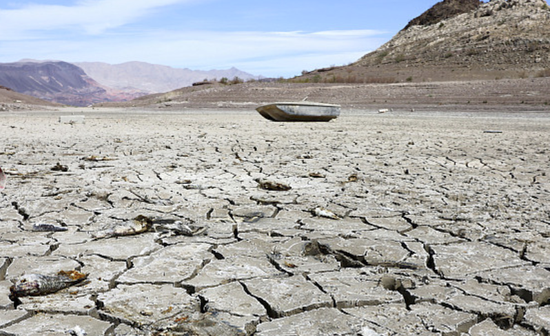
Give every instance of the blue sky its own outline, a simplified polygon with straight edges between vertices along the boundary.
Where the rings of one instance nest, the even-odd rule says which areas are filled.
[[[95,61],[116,64],[131,61],[140,61],[196,70],[224,69],[235,67],[253,74],[271,77],[291,77],[305,70],[351,63],[389,40],[411,20],[435,4],[437,0],[189,0],[0,0],[0,62],[13,62],[22,59],[51,59],[72,62]]]

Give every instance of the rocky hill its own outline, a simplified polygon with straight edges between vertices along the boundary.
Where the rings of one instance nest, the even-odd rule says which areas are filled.
[[[16,92],[4,86],[0,86],[0,112],[22,110],[28,110],[40,108],[58,107],[62,105],[54,103]]]
[[[471,12],[479,7],[483,2],[479,0],[445,0],[438,3],[418,17],[410,21],[404,29],[405,30],[413,26],[425,26],[439,23],[440,21],[454,17],[460,14]]]
[[[206,80],[227,78],[231,80],[235,77],[245,80],[253,79],[257,79],[257,77],[234,68],[223,70],[218,70],[202,71],[186,69],[179,69],[167,66],[146,63],[144,62],[130,62],[114,65],[98,62],[83,62],[79,63],[73,63],[85,71],[87,75],[93,78],[98,82],[105,86],[120,90],[132,90],[154,93],[166,92],[192,85],[195,82]]]
[[[379,83],[515,78],[526,78],[550,76],[550,8],[545,0],[492,0],[486,3],[470,0],[445,0],[412,21],[392,39],[375,51],[368,54],[349,66],[321,69],[313,71],[295,79],[296,81],[317,82]]]

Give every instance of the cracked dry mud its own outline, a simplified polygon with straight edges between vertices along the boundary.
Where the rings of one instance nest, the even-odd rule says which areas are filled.
[[[497,114],[391,113],[380,115],[366,111],[343,111],[341,118],[329,123],[271,123],[253,112],[236,111],[155,115],[135,112],[104,113],[86,110],[86,124],[61,124],[54,113],[5,114],[0,130],[0,163],[9,180],[0,195],[0,335],[391,335],[548,335],[550,331],[550,179],[550,114]],[[86,282],[49,295],[8,299],[12,280],[29,273],[53,275],[62,270],[76,270],[89,275]],[[123,227],[139,215],[150,219],[157,228],[125,236],[94,236],[97,232]],[[169,229],[175,223],[207,228],[188,235]],[[266,180],[290,187],[267,191],[258,184]],[[67,228],[42,232],[35,228]]]

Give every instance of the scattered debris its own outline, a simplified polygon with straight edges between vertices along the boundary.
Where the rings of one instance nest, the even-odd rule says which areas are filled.
[[[317,207],[312,211],[313,215],[320,217],[323,217],[336,220],[340,219],[340,217],[331,211],[320,207]]]
[[[34,224],[32,230],[38,232],[59,232],[66,231],[69,229],[65,227],[56,226],[52,224]]]
[[[155,220],[146,216],[140,215],[130,221],[126,224],[99,231],[91,234],[93,238],[97,239],[124,236],[136,235],[150,231],[170,235],[197,236],[206,232],[207,227],[198,225],[186,224],[179,220]]]
[[[36,296],[50,294],[77,284],[81,282],[87,278],[88,274],[81,273],[75,270],[71,271],[61,271],[55,276],[50,276],[39,274],[30,274],[24,275],[15,281],[14,285],[10,287],[11,296],[13,301],[14,300],[19,297],[28,296]]]
[[[166,233],[170,235],[196,236],[200,235],[206,232],[207,228],[206,226],[201,226],[189,224],[189,226],[181,221],[175,221],[171,223],[154,224],[154,230],[157,232]]]
[[[72,124],[84,124],[85,122],[85,116],[81,115],[71,115],[67,116],[60,116],[59,118],[59,122],[61,123],[74,125]]]
[[[281,182],[277,182],[268,180],[260,180],[256,181],[258,182],[260,188],[265,190],[278,191],[287,191],[291,189],[292,189],[290,185]]]
[[[134,235],[146,232],[150,230],[153,225],[153,221],[148,217],[141,215],[139,215],[126,225],[118,226],[104,230],[94,233],[92,233],[92,237],[97,239],[121,236],[125,236]]]
[[[102,157],[94,156],[96,155],[92,155],[87,157],[81,158],[85,161],[96,162],[106,161],[110,161],[114,160],[114,159],[106,157],[107,156]]]
[[[1,167],[0,168],[0,190],[4,189],[6,184],[6,176]]]
[[[69,331],[69,334],[72,336],[86,336],[89,334],[86,331],[79,326],[75,326],[72,330]]]
[[[53,171],[67,172],[69,169],[67,165],[61,165],[58,161],[58,163],[50,169]]]

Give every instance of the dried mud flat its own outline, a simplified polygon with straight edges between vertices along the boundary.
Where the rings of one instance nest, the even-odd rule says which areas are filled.
[[[385,113],[344,110],[340,118],[328,123],[272,123],[249,111],[211,111],[156,114],[78,109],[86,118],[84,123],[60,123],[58,117],[66,112],[4,114],[0,132],[0,165],[7,176],[6,188],[0,192],[0,335],[531,335],[550,334],[550,261],[548,251],[550,232],[550,113]],[[89,275],[85,282],[47,295],[9,299],[11,282],[28,273],[51,275],[72,269]],[[148,225],[136,230],[136,217]]]

